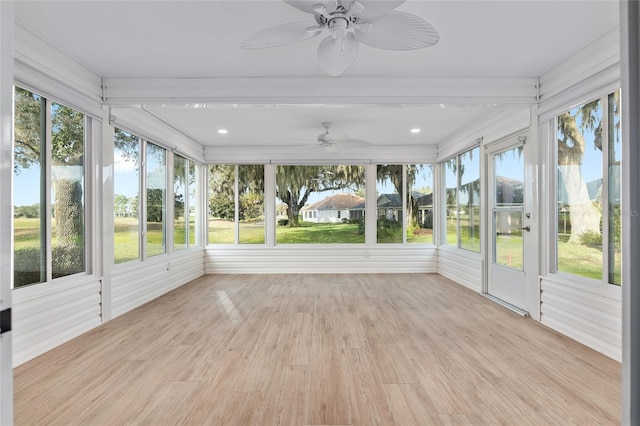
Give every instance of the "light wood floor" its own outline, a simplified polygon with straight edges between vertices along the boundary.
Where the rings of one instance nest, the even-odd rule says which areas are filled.
[[[495,424],[518,425],[620,424],[620,364],[544,327],[534,321],[519,316],[436,274],[372,275],[259,275],[205,276],[112,321],[15,369],[15,423],[27,425],[185,424],[200,425],[288,424],[295,425],[394,425],[474,425]]]

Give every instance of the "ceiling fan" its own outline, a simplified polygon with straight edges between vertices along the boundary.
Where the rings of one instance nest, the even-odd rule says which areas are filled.
[[[351,146],[349,147],[366,146],[370,144],[365,141],[357,139],[350,139],[348,133],[342,133],[330,132],[331,122],[323,122],[322,125],[324,127],[325,131],[317,136],[317,142],[307,147],[320,147],[323,151],[332,153],[334,152],[338,152],[340,147]]]
[[[394,51],[412,50],[432,46],[440,40],[437,30],[428,22],[415,14],[394,10],[406,0],[282,0],[286,3],[302,11],[313,15],[316,23],[304,22],[291,22],[270,27],[256,33],[245,40],[240,47],[244,49],[255,49],[282,46],[315,37],[326,31],[329,35],[320,42],[317,53],[318,66],[330,76],[340,76],[353,64],[358,54],[360,42],[372,47]]]

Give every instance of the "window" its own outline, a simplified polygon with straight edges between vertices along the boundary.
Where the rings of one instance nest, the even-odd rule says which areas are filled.
[[[140,258],[140,208],[139,203],[141,142],[139,138],[129,133],[119,129],[115,129],[114,146],[114,263],[118,264]]]
[[[208,243],[213,244],[235,244],[235,199],[236,165],[210,165],[208,176],[208,208],[209,212],[208,227]]]
[[[403,243],[403,228],[402,224],[403,212],[403,165],[388,165],[377,165],[377,243]]]
[[[445,243],[476,252],[480,252],[480,222],[481,218],[480,207],[480,170],[479,147],[465,152],[444,163],[445,183],[446,215],[447,222]]]
[[[56,103],[16,86],[14,93],[14,128],[15,140],[14,199],[15,203],[14,228],[14,286],[18,287],[50,280],[86,271],[85,244],[86,237],[85,212],[85,148],[90,120],[81,113],[69,107]],[[47,268],[50,259],[51,270]]]
[[[174,161],[173,165],[174,171],[173,177],[174,183],[174,218],[173,225],[174,251],[184,249],[190,246],[199,245],[198,236],[198,211],[197,207],[198,201],[198,165],[194,162],[178,154],[174,154]]]
[[[194,162],[189,160],[188,169],[188,204],[186,210],[188,210],[188,222],[189,229],[188,242],[189,246],[201,246],[201,209],[199,208],[201,204],[200,185],[201,180],[200,173],[200,165]]]
[[[134,260],[143,259],[167,253],[168,228],[172,231],[172,244],[168,247],[176,251],[200,244],[199,208],[200,198],[199,193],[200,181],[198,164],[191,160],[175,153],[169,156],[166,149],[142,139],[116,127],[114,137],[114,263],[119,264]],[[167,190],[168,162],[171,158],[173,167],[173,220],[167,220],[170,193]],[[145,214],[147,219],[142,223],[141,219]],[[169,223],[172,227],[166,228]]]
[[[365,167],[361,165],[281,165],[276,167],[276,199],[277,213],[276,240],[278,244],[337,243],[364,243],[365,175]],[[344,213],[341,217],[337,216],[340,210]]]
[[[166,214],[167,196],[166,192],[167,167],[166,163],[167,159],[166,150],[159,146],[147,141],[146,158],[146,256],[150,257],[161,254],[166,253]]]
[[[264,165],[238,165],[238,198],[239,244],[265,244],[264,204]]]
[[[377,175],[377,243],[433,243],[433,198],[432,191],[433,179],[431,166],[422,164],[396,165],[376,165]]]
[[[180,250],[188,247],[189,236],[187,219],[189,214],[187,196],[187,189],[189,178],[189,160],[177,154],[174,154],[174,174],[173,178],[174,182],[174,218],[173,222],[174,250]]]
[[[620,217],[620,169],[621,153],[620,104],[620,91],[576,107],[558,116],[555,121],[557,145],[557,212],[556,267],[559,271],[620,285]]]
[[[407,187],[406,214],[407,218],[406,239],[407,243],[428,243],[433,244],[433,175],[431,165],[415,164],[406,166]]]

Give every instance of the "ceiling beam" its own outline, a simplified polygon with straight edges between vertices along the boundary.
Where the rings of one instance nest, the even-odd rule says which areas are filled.
[[[206,78],[184,79],[162,78],[105,78],[105,102],[110,105],[200,103],[312,104],[317,103],[372,104],[380,103],[407,104],[427,104],[438,103],[459,104],[463,103],[482,104],[535,104],[537,97],[536,78],[354,78],[350,77],[332,78]]]

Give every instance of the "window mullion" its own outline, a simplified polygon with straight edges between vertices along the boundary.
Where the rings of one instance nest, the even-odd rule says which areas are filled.
[[[52,103],[48,98],[45,102],[44,114],[45,120],[45,138],[42,138],[45,142],[42,148],[44,152],[44,161],[43,165],[44,173],[44,185],[41,193],[41,197],[44,204],[44,218],[45,237],[41,240],[45,243],[46,282],[52,281],[52,271],[53,267],[52,254],[52,221],[53,215],[51,187],[52,189],[52,180],[51,176],[52,166],[52,115],[51,111]]]
[[[237,163],[235,166],[234,193],[234,214],[235,244],[239,244],[239,195],[240,197],[239,190],[239,166]]]
[[[601,197],[602,201],[601,210],[602,223],[601,228],[603,265],[602,280],[605,284],[609,282],[609,271],[610,273],[609,256],[609,221],[610,217],[609,198],[609,166],[610,162],[609,141],[609,101],[608,96],[603,96],[601,103],[602,103],[602,142],[601,146],[602,154],[602,170]]]
[[[461,240],[460,217],[460,202],[461,180],[462,176],[460,172],[460,164],[461,156],[457,154],[456,159],[456,231],[457,247],[460,248],[461,246]]]
[[[402,195],[401,199],[402,207],[402,243],[405,244],[407,243],[407,223],[409,219],[408,215],[407,202],[410,199],[408,193],[410,189],[407,184],[407,166],[405,163],[402,167],[402,181],[400,186],[402,189]]]
[[[185,158],[184,179],[185,184],[184,187],[184,203],[183,212],[185,227],[185,244],[188,249],[190,246],[190,195],[191,194],[190,173],[192,160]]]
[[[140,250],[140,259],[143,261],[147,259],[147,240],[146,236],[147,232],[147,223],[146,219],[147,215],[147,192],[146,188],[147,180],[147,141],[140,138],[140,184],[138,202],[139,219],[140,229],[139,236],[140,240],[139,244]]]

